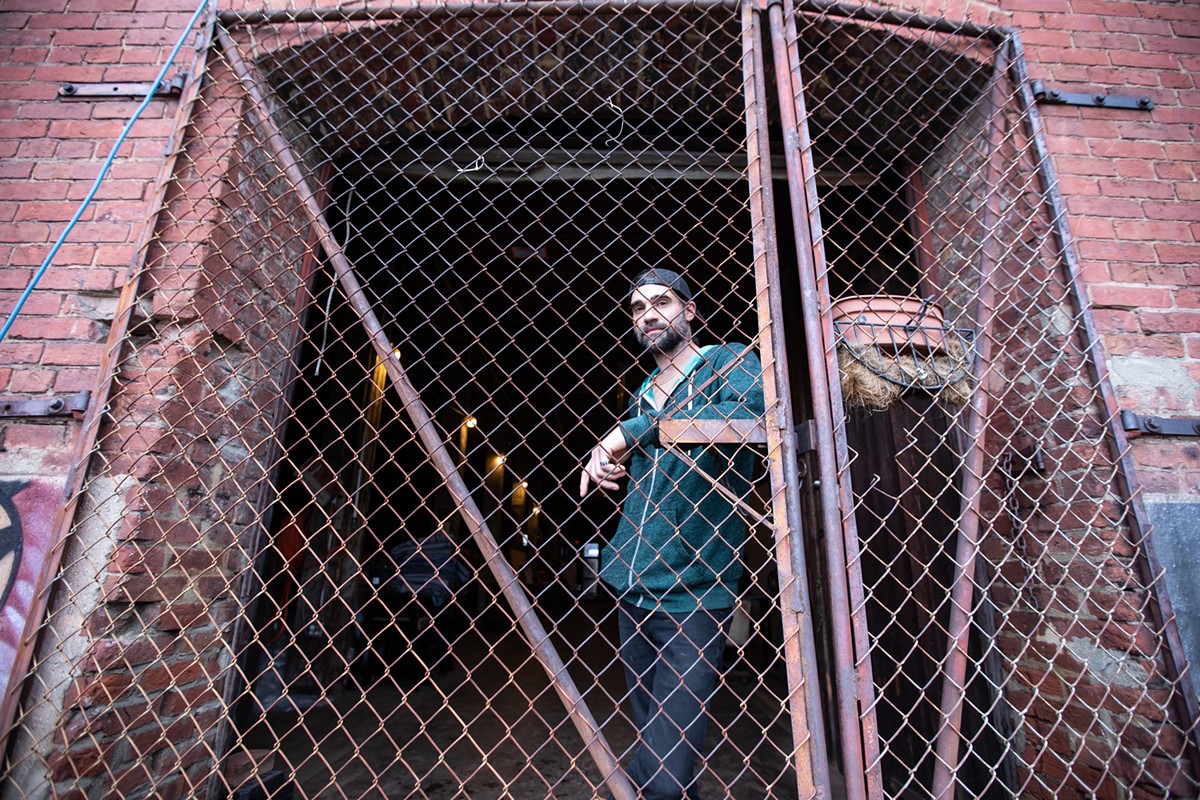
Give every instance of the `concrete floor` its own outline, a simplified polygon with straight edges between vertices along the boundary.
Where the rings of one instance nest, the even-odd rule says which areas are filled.
[[[605,796],[598,772],[542,669],[508,617],[494,609],[454,644],[452,669],[430,675],[415,658],[406,658],[370,687],[346,689],[305,710],[272,714],[243,744],[248,749],[274,749],[272,767],[294,774],[295,797],[376,800],[399,798],[544,800],[549,797],[585,800]],[[780,686],[771,691],[750,665],[762,669],[770,651],[750,649],[742,660],[732,648],[727,654],[726,680],[714,703],[707,745],[710,754],[700,780],[705,800],[795,798],[795,778],[786,755],[791,748],[790,720],[779,698]],[[612,748],[623,758],[636,738],[619,702],[626,688],[615,650],[615,622],[611,600],[600,599],[574,608],[552,628],[554,643]]]

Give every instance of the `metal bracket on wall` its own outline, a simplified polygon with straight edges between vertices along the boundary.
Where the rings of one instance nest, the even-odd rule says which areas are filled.
[[[91,391],[85,390],[72,395],[65,395],[37,398],[0,397],[0,418],[43,417],[74,416],[80,419],[90,403]]]
[[[1138,431],[1142,433],[1172,436],[1200,436],[1200,418],[1175,418],[1167,419],[1150,416],[1144,416],[1128,410],[1121,410],[1120,417],[1122,428],[1127,431]]]
[[[1036,80],[1030,82],[1036,102],[1054,105],[1069,105],[1151,111],[1154,107],[1154,101],[1148,96],[1138,96],[1109,95],[1103,92],[1089,93],[1072,93],[1046,87],[1042,81]]]
[[[152,83],[64,83],[59,86],[58,94],[61,99],[85,99],[92,100],[108,98],[137,99],[143,98],[151,91]],[[153,97],[172,98],[180,96],[187,79],[186,73],[179,73],[173,78],[160,84],[153,93]]]

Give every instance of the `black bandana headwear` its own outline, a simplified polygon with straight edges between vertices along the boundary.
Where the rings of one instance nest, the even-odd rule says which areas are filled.
[[[630,290],[630,294],[640,287],[648,285],[661,285],[671,289],[682,302],[686,303],[692,300],[692,292],[689,285],[682,275],[672,270],[664,268],[652,268],[644,271],[635,278]]]

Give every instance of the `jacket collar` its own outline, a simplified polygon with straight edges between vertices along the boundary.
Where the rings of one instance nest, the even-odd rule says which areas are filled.
[[[667,397],[673,396],[680,385],[706,361],[710,352],[716,349],[717,345],[707,345],[699,349],[698,353],[691,358],[685,367],[682,375]],[[654,377],[659,373],[660,369],[656,367],[647,376],[638,391],[637,396],[639,401],[649,395]]]

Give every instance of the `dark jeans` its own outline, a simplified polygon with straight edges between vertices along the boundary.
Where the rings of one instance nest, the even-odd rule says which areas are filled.
[[[700,791],[693,783],[696,760],[703,746],[708,717],[708,708],[719,680],[731,609],[708,610],[680,613],[641,609],[625,602],[619,602],[620,649],[639,742],[626,770],[630,780],[641,789],[643,800],[697,800]]]

